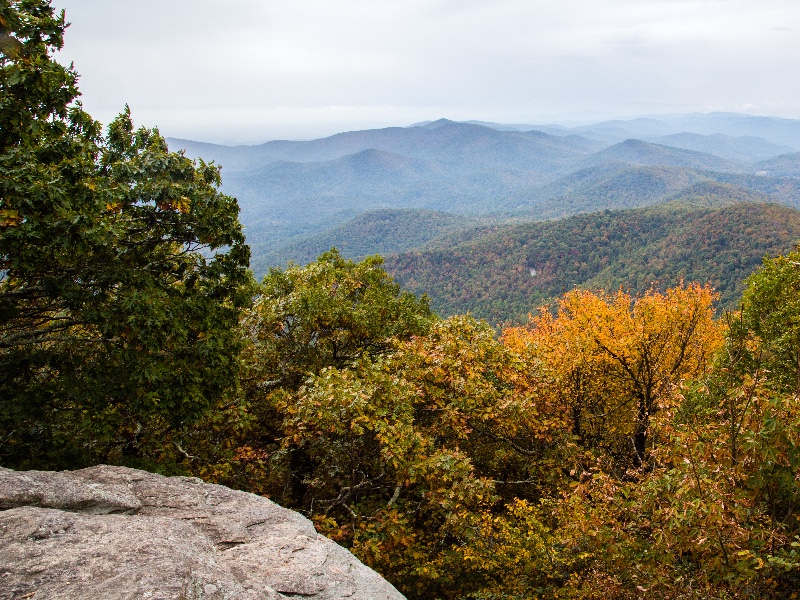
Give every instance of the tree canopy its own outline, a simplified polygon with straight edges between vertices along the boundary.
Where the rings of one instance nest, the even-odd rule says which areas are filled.
[[[33,0],[0,4],[0,34],[4,40],[0,62],[0,284],[0,461],[7,465],[64,466],[119,459],[124,455],[135,461],[154,451],[161,433],[196,421],[236,384],[238,343],[234,332],[240,310],[248,301],[248,251],[237,217],[237,201],[218,192],[220,169],[170,151],[158,131],[134,127],[127,107],[103,135],[101,126],[80,107],[75,71],[56,63],[51,55],[63,44],[64,14],[56,15],[47,1]]]

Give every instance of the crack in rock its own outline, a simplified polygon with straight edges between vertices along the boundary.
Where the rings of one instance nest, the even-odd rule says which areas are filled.
[[[35,593],[31,598],[123,600],[129,598],[204,600],[279,600],[283,598],[314,598],[320,600],[404,600],[399,592],[343,548],[315,532],[311,521],[262,497],[183,477],[170,478],[122,467],[100,466],[72,472],[16,472],[0,467],[0,600],[17,600],[22,595]]]

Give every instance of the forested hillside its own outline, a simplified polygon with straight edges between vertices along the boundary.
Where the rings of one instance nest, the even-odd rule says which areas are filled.
[[[584,169],[564,177],[543,188],[522,192],[517,198],[516,214],[530,218],[551,219],[601,210],[617,210],[655,205],[673,199],[700,182],[711,181],[705,173],[691,169],[665,166],[653,166],[622,164],[616,162],[598,167]]]
[[[406,289],[430,295],[432,307],[445,316],[469,312],[494,324],[509,321],[524,322],[532,310],[577,287],[612,291],[621,288],[638,294],[653,286],[659,289],[684,281],[710,283],[718,290],[720,307],[731,308],[741,295],[744,278],[758,266],[765,255],[774,256],[791,250],[800,239],[800,212],[773,204],[735,203],[737,190],[724,190],[733,196],[720,195],[720,190],[698,187],[693,196],[652,208],[581,215],[556,221],[505,226],[476,231],[473,238],[457,243],[439,242],[438,247],[387,257],[387,268]]]
[[[795,178],[800,177],[800,153],[788,153],[757,163],[756,167],[761,171],[769,175],[786,176]]]
[[[282,247],[268,254],[260,255],[253,259],[251,265],[255,272],[266,272],[270,266],[283,265],[290,261],[302,264],[311,262],[332,247],[336,247],[343,255],[353,259],[361,259],[374,254],[389,255],[421,247],[449,233],[476,227],[482,220],[444,212],[410,209],[394,210],[385,209],[365,213],[335,228]]]

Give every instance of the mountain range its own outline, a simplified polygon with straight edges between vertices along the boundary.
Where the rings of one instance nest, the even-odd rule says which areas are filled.
[[[252,267],[258,276],[289,261],[304,263],[333,246],[351,259],[374,253],[394,255],[454,247],[507,227],[533,227],[532,223],[609,210],[624,220],[629,210],[664,205],[675,219],[690,218],[687,210],[732,210],[734,204],[747,203],[747,211],[765,203],[800,209],[800,121],[724,113],[715,113],[618,120],[572,126],[505,124],[440,120],[399,127],[348,132],[310,141],[275,141],[249,146],[225,146],[169,138],[170,147],[222,166],[223,191],[238,197],[245,231],[253,253]],[[434,293],[414,282],[434,280],[411,273],[409,254],[387,260],[403,282],[416,291]],[[446,312],[454,305],[463,312],[470,306],[435,302],[435,306]],[[486,318],[499,318],[500,312],[485,309]],[[519,319],[521,307],[517,306],[507,314]],[[772,251],[780,245],[776,243],[758,252]]]

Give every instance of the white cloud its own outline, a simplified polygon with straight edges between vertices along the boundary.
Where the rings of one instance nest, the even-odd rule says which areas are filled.
[[[541,113],[592,111],[624,113],[752,105],[753,110],[800,117],[800,82],[794,75],[800,53],[800,4],[794,0],[429,0],[397,0],[383,3],[372,0],[226,0],[141,0],[125,3],[102,0],[55,0],[74,24],[68,31],[63,58],[75,61],[88,109],[106,120],[126,102],[168,133],[202,136],[203,132],[224,131],[231,138],[308,137],[314,129],[325,133],[350,124],[397,124],[396,119],[450,117],[502,120],[530,118]]]

